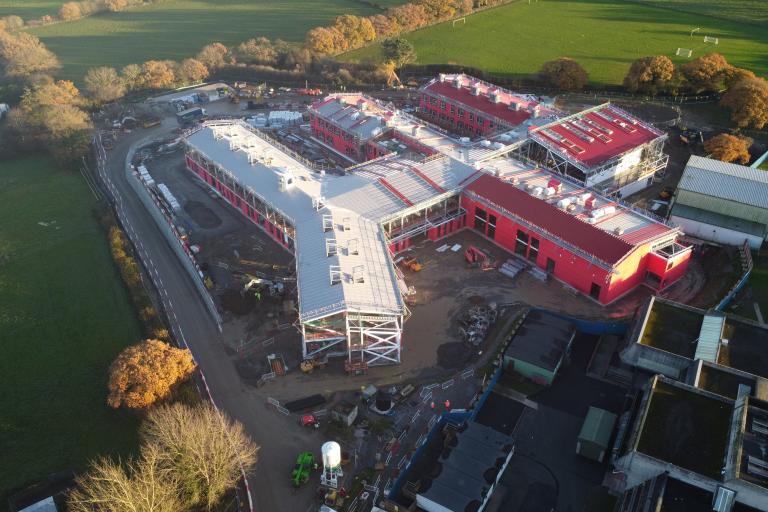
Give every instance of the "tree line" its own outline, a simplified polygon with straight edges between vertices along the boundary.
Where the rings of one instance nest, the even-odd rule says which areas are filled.
[[[102,12],[117,12],[146,4],[162,3],[167,0],[82,0],[63,3],[56,13],[44,15],[35,19],[25,20],[16,15],[10,15],[0,18],[0,30],[16,31],[26,27],[34,27],[46,25],[61,21],[69,21],[85,17]]]

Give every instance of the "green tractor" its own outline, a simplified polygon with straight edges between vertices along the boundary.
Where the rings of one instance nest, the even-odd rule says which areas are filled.
[[[292,480],[294,487],[299,487],[308,481],[311,471],[317,467],[313,453],[306,451],[308,452],[303,452],[298,455],[295,466],[292,472]]]

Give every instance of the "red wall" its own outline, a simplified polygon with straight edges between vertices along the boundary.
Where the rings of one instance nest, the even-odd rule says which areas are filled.
[[[186,158],[187,168],[198,176],[210,186],[218,191],[227,201],[244,215],[263,229],[278,242],[286,248],[291,248],[291,244],[282,230],[270,222],[259,212],[254,209],[244,200],[239,197],[230,189],[211,175],[200,165],[187,155]]]
[[[460,217],[431,228],[427,232],[427,238],[432,241],[437,240],[462,229],[465,225],[465,217]]]
[[[338,151],[357,161],[362,161],[366,158],[361,152],[359,145],[355,142],[354,137],[337,127],[331,125],[314,114],[310,114],[310,124],[313,135]],[[334,133],[337,129],[339,133]]]
[[[488,115],[480,115],[482,122],[478,124],[476,113],[466,110],[463,106],[451,103],[449,100],[443,100],[431,97],[422,92],[419,96],[419,107],[424,116],[436,124],[444,126],[448,126],[460,132],[471,132],[475,134],[480,130],[480,135],[498,129],[491,120]],[[459,116],[459,109],[463,109],[463,115]],[[463,123],[463,128],[458,128],[458,123]],[[441,101],[445,101],[444,109],[442,107]],[[441,120],[440,115],[446,116]],[[453,106],[453,114],[451,111],[451,106]]]

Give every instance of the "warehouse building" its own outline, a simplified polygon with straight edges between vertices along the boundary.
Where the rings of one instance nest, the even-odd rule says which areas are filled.
[[[677,188],[670,214],[670,220],[680,225],[688,235],[705,240],[728,245],[741,246],[747,241],[752,249],[759,249],[768,235],[768,172],[740,165],[727,163],[694,155],[690,157]]]
[[[710,510],[747,510],[751,507],[758,510],[765,510],[768,502],[768,461],[764,447],[768,441],[768,403],[751,396],[748,386],[742,386],[734,400],[657,375],[649,381],[642,397],[624,417],[631,419],[620,432],[617,442],[617,456],[614,461],[615,471],[621,473],[625,492],[619,502],[621,511],[641,511],[643,503],[637,499],[638,495],[652,496],[661,483],[658,478],[671,478],[707,492],[713,499]]]

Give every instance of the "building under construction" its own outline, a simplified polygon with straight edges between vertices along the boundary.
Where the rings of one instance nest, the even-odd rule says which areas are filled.
[[[522,154],[532,142],[531,135],[554,120],[555,111],[530,117],[494,136],[477,140],[451,135],[427,122],[359,95],[327,98],[311,108],[313,132],[319,141],[362,162],[347,169],[344,176],[329,175],[272,144],[264,134],[240,121],[208,121],[186,135],[187,167],[295,256],[297,267],[299,323],[303,339],[303,356],[344,355],[351,368],[400,362],[403,323],[409,314],[402,297],[408,288],[392,257],[418,241],[439,239],[469,226],[532,266],[602,304],[609,303],[640,285],[663,290],[684,273],[691,251],[677,242],[681,231],[644,212],[636,211],[617,200],[586,188],[583,183],[544,168]],[[348,152],[324,136],[326,131],[348,134],[363,125],[371,137],[355,139]],[[365,147],[372,144],[387,148],[372,159]],[[631,152],[630,145],[646,143],[635,139],[620,147]]]

